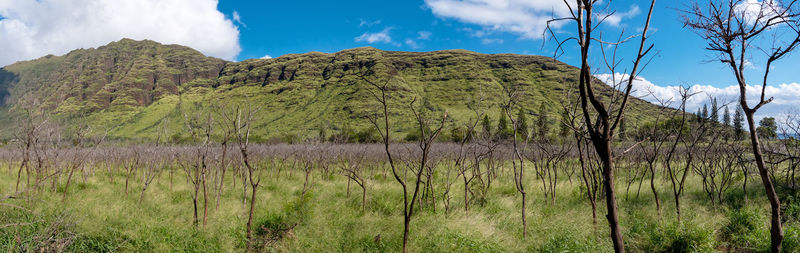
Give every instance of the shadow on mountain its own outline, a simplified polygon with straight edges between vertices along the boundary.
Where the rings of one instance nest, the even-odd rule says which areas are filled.
[[[8,97],[13,83],[14,82],[18,81],[18,75],[9,71],[4,68],[0,68],[0,106],[5,106]]]

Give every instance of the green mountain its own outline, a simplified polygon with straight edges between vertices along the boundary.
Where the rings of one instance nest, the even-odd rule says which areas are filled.
[[[94,49],[75,50],[63,56],[48,56],[34,60],[16,63],[0,69],[0,101],[4,105],[0,111],[0,127],[12,127],[16,109],[23,103],[33,103],[67,125],[77,122],[90,122],[96,130],[108,132],[111,137],[122,139],[151,140],[167,134],[172,138],[186,137],[184,119],[189,115],[205,114],[225,106],[248,104],[261,108],[257,115],[254,134],[258,140],[315,136],[323,129],[330,134],[363,131],[371,127],[367,117],[377,112],[378,105],[370,93],[371,87],[365,80],[385,80],[392,72],[392,118],[397,139],[414,130],[414,121],[408,104],[416,97],[416,105],[425,107],[436,113],[447,111],[451,119],[448,128],[460,126],[475,115],[467,105],[476,104],[496,122],[500,114],[499,106],[505,99],[504,87],[517,90],[519,106],[536,118],[543,102],[555,129],[562,107],[568,97],[575,98],[578,69],[548,57],[506,54],[481,54],[463,50],[453,50],[429,52],[402,52],[384,51],[372,48],[357,48],[334,53],[291,54],[272,59],[253,59],[240,62],[229,62],[206,56],[188,47],[125,39]],[[646,120],[658,106],[634,98],[629,108],[629,122]],[[611,96],[617,92],[606,85],[597,85],[600,94]]]

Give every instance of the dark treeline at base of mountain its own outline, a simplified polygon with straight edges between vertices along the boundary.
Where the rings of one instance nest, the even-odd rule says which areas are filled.
[[[395,140],[412,139],[416,131],[408,104],[416,97],[415,104],[434,114],[448,113],[450,117],[443,139],[463,130],[466,122],[476,120],[474,110],[483,112],[495,131],[503,120],[501,106],[507,99],[506,89],[517,90],[517,102],[513,113],[526,116],[532,129],[541,117],[548,118],[544,123],[556,136],[565,106],[575,106],[578,69],[548,57],[505,54],[488,55],[461,50],[426,52],[394,52],[368,48],[357,48],[334,53],[320,53],[292,54],[272,59],[253,59],[240,62],[230,62],[206,56],[188,47],[125,39],[94,49],[79,49],[62,56],[48,56],[35,60],[15,63],[0,69],[0,126],[8,130],[2,133],[2,140],[14,137],[14,125],[29,112],[43,113],[65,131],[82,126],[91,127],[93,133],[112,139],[143,141],[165,140],[180,141],[189,137],[186,127],[187,119],[201,115],[218,117],[219,108],[241,105],[252,105],[260,108],[252,134],[254,141],[265,142],[270,140],[293,141],[321,136],[356,141],[368,141],[376,136],[368,118],[376,113],[377,103],[370,92],[372,87],[363,79],[384,79],[391,75],[393,84],[391,114]],[[634,98],[626,115],[626,123],[636,127],[650,120],[659,106]],[[607,85],[597,85],[598,93],[608,97],[619,93]]]

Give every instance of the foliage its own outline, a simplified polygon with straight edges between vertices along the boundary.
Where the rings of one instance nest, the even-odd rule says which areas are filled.
[[[733,209],[728,212],[728,223],[722,228],[722,235],[729,244],[732,249],[736,249],[748,251],[759,251],[769,249],[769,231],[766,226],[768,222],[767,218],[761,215],[759,209],[752,208],[741,208]]]
[[[761,138],[768,139],[773,139],[777,137],[777,126],[775,118],[771,117],[764,117],[766,118],[762,118],[759,122],[759,126],[757,127],[756,131]]]

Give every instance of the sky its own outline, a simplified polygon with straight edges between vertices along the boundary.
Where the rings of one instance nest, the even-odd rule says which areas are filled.
[[[453,49],[463,49],[484,53],[506,53],[553,56],[555,43],[542,35],[547,19],[568,15],[561,0],[414,0],[392,1],[354,0],[349,1],[309,0],[280,1],[269,0],[0,0],[0,62],[0,66],[53,54],[62,55],[74,49],[97,47],[122,38],[149,39],[168,44],[180,44],[192,47],[207,55],[234,61],[256,58],[272,58],[287,54],[315,51],[331,53],[350,48],[370,46],[385,50],[406,51],[429,51]],[[692,112],[706,103],[709,96],[719,97],[721,105],[733,101],[739,96],[732,73],[725,65],[713,60],[713,54],[704,49],[705,43],[696,33],[682,26],[680,10],[687,8],[688,1],[676,0],[657,2],[652,20],[649,41],[654,44],[653,58],[634,84],[637,96],[655,102],[654,94],[660,98],[677,96],[676,86],[688,86],[704,95],[694,97],[687,107]],[[796,70],[800,64],[800,55],[795,53],[778,62],[770,72],[768,96],[775,96],[775,101],[763,109],[761,116],[777,116],[800,105],[800,77]],[[599,29],[610,38],[638,33],[644,25],[649,1],[615,0],[609,3],[616,12]],[[764,71],[763,54],[755,52],[747,71],[751,81]],[[575,66],[579,60],[573,44],[559,60]],[[595,75],[604,81],[625,75],[598,68]],[[623,65],[629,67],[634,46],[622,47]],[[559,36],[565,36],[575,28],[565,24],[555,24],[554,29]],[[744,0],[755,4],[759,0]]]

